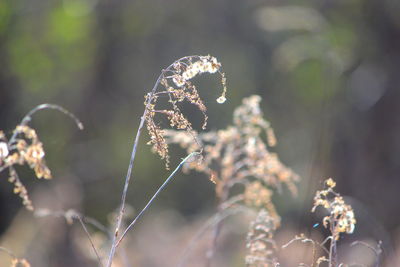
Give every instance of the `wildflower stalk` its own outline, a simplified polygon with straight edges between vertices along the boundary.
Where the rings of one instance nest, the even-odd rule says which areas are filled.
[[[122,194],[121,204],[113,237],[110,251],[108,260],[107,267],[111,267],[111,266],[116,249],[116,243],[119,232],[119,227],[120,229],[122,223],[123,215],[125,211],[125,207],[126,197],[131,176],[137,149],[141,132],[143,128],[149,105],[158,86],[163,76],[163,72],[158,78],[152,90],[148,95],[147,103],[138,128],[132,151],[128,169]]]

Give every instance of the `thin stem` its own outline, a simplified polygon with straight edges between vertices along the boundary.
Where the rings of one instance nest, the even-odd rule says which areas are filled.
[[[35,211],[34,215],[37,217],[48,217],[46,216],[63,217],[68,222],[73,220],[74,219],[79,221],[92,247],[95,254],[96,255],[100,266],[103,266],[103,264],[96,248],[89,232],[85,224],[86,223],[90,224],[98,229],[108,235],[109,238],[111,238],[111,235],[107,228],[101,224],[101,223],[94,219],[89,217],[84,216],[76,211],[71,209],[67,211],[53,211],[45,209],[40,209],[36,211]]]
[[[137,131],[132,151],[128,169],[122,194],[120,210],[118,216],[116,225],[109,256],[107,267],[111,267],[112,261],[115,254],[116,246],[116,241],[119,234],[119,228],[121,227],[124,211],[125,213],[125,207],[126,197],[131,176],[137,149],[141,132],[143,128],[148,109],[154,94],[164,74],[161,74],[158,78],[150,94],[148,94],[148,100]]]
[[[81,217],[79,216],[77,216],[77,218],[86,234],[89,240],[89,242],[90,242],[94,252],[97,257],[98,261],[101,267],[102,266],[103,266],[101,259],[94,244],[90,234],[87,229]]]
[[[132,170],[134,166],[134,161],[140,136],[143,128],[146,116],[149,110],[150,104],[157,89],[161,81],[164,77],[164,74],[173,68],[174,64],[183,60],[191,58],[197,56],[190,56],[179,59],[173,63],[164,70],[162,71],[148,96],[148,97],[144,112],[141,118],[138,129],[136,135],[132,151],[127,173],[121,198],[120,208],[117,220],[110,251],[108,260],[107,267],[111,267],[112,262],[115,255],[116,248],[117,244],[117,239],[119,235],[119,230],[121,226],[124,212],[125,212],[125,207],[126,197],[132,173]]]
[[[143,214],[148,208],[159,194],[172,179],[178,170],[182,167],[185,162],[191,158],[191,157],[200,155],[200,153],[198,152],[191,152],[187,157],[183,159],[175,169],[170,175],[159,188],[156,192],[141,211],[139,213],[129,225],[124,232],[121,237],[118,241],[116,246],[118,246],[123,239],[127,233],[134,225],[137,221]]]
[[[331,239],[329,253],[329,267],[336,267],[336,235],[338,234],[335,229],[336,222],[334,216],[335,215],[331,215],[331,222],[330,229],[332,238]]]
[[[73,114],[64,108],[58,105],[54,104],[50,104],[46,103],[47,104],[42,104],[37,106],[27,113],[23,118],[19,125],[25,126],[26,125],[31,121],[33,114],[40,110],[47,109],[52,109],[57,110],[63,113],[71,118],[76,124],[79,129],[82,130],[84,129],[83,123]],[[19,132],[15,131],[10,139],[9,144],[12,144],[15,140],[16,137],[18,133]]]
[[[71,219],[82,218],[83,222],[91,225],[107,235],[110,239],[112,235],[110,232],[105,226],[95,219],[84,215],[74,210],[60,211],[53,211],[46,209],[36,209],[34,213],[35,216],[40,218],[41,217],[46,217],[50,216],[57,217],[62,217],[66,219],[67,221]]]

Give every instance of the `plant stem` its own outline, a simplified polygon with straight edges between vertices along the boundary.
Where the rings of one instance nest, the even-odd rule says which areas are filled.
[[[183,164],[193,156],[200,155],[200,153],[198,152],[191,152],[187,157],[183,159],[180,163],[170,175],[159,188],[146,205],[139,213],[129,225],[121,236],[121,237],[116,244],[116,246],[118,246],[127,233],[134,225],[137,221],[143,214],[148,208],[154,200],[158,195],[165,187],[171,180],[179,169],[183,166]]]
[[[333,216],[335,215],[331,215],[331,220],[332,224],[330,226],[331,234],[332,236],[330,244],[329,257],[329,267],[336,267],[336,253],[337,255],[336,248],[336,235],[338,234],[335,229],[336,223],[335,219]]]
[[[144,112],[141,118],[133,146],[130,160],[122,194],[120,208],[112,241],[107,267],[111,267],[113,259],[114,258],[117,245],[117,239],[119,234],[119,230],[121,226],[124,212],[125,212],[125,205],[128,188],[132,173],[132,170],[134,166],[134,161],[140,136],[142,131],[147,113],[148,113],[150,104],[153,98],[160,83],[164,77],[164,74],[173,68],[175,62],[179,62],[186,59],[191,58],[197,56],[188,56],[177,60],[172,63],[172,64],[162,71],[148,96],[147,101]]]
[[[158,79],[151,92],[148,96],[148,100],[143,114],[141,118],[139,126],[136,135],[132,151],[128,169],[126,177],[122,195],[120,208],[114,233],[111,247],[108,260],[107,267],[111,267],[116,248],[116,242],[119,232],[119,228],[121,227],[124,211],[125,213],[125,207],[126,197],[131,176],[137,149],[141,132],[143,128],[149,105],[150,104],[155,91],[162,78],[162,73]]]

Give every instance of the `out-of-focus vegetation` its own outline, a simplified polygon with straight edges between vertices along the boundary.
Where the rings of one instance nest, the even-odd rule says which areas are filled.
[[[317,236],[320,228],[310,230],[317,219],[309,215],[313,195],[324,179],[331,176],[335,177],[338,189],[355,210],[358,225],[350,240],[382,240],[386,265],[395,266],[399,264],[395,253],[400,247],[400,214],[398,210],[400,179],[400,79],[398,73],[400,66],[400,4],[396,0],[248,1],[211,1],[153,0],[127,1],[81,0],[45,1],[0,0],[0,128],[9,137],[17,122],[33,107],[42,103],[56,103],[73,112],[85,125],[85,131],[77,131],[75,125],[57,113],[42,111],[31,122],[43,142],[47,163],[55,179],[38,183],[30,178],[35,174],[27,168],[18,169],[36,207],[57,210],[74,209],[107,224],[118,206],[135,131],[143,111],[144,94],[150,90],[161,70],[177,58],[193,54],[216,56],[223,65],[228,87],[227,102],[219,106],[215,100],[220,94],[217,79],[196,78],[197,87],[208,109],[209,130],[222,129],[231,124],[232,113],[245,97],[256,93],[263,98],[262,109],[275,130],[279,142],[275,149],[282,161],[300,175],[299,195],[296,199],[288,197],[288,192],[274,196],[276,208],[283,219],[281,229],[276,236],[278,243],[283,244],[297,233],[308,231]],[[132,233],[126,248],[137,266],[174,266],[186,244],[209,215],[215,212],[216,202],[213,184],[203,175],[192,173],[179,174]],[[87,257],[85,236],[81,228],[66,225],[63,219],[35,218],[21,208],[20,200],[14,196],[6,174],[0,174],[0,246],[6,246],[36,266],[95,266],[97,262]],[[128,200],[133,214],[140,209],[168,174],[160,160],[147,147],[148,136],[142,136]],[[239,217],[227,224],[216,253],[216,266],[243,266],[244,239],[247,226]],[[194,265],[204,266],[204,255],[208,242],[203,242],[192,252]],[[188,107],[183,110],[196,123],[193,128],[201,131],[202,113]],[[171,166],[175,166],[185,154],[183,150],[171,150]],[[7,256],[0,255],[0,265],[7,260]],[[355,256],[368,254],[363,249]]]

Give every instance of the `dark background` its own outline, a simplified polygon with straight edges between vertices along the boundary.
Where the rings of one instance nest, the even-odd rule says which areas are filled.
[[[399,189],[400,185],[400,16],[400,2],[394,0],[246,1],[230,0],[208,1],[186,1],[170,0],[112,1],[108,0],[22,1],[0,0],[0,127],[8,136],[23,115],[40,103],[55,103],[67,108],[83,121],[86,130],[80,132],[67,117],[56,112],[42,111],[35,115],[31,125],[35,128],[44,144],[47,162],[55,177],[52,181],[38,181],[29,169],[19,169],[37,207],[59,209],[76,209],[107,224],[110,215],[118,206],[135,133],[143,110],[144,95],[151,89],[161,70],[179,57],[195,54],[216,56],[223,66],[228,84],[227,103],[218,106],[214,100],[221,94],[217,77],[204,76],[196,80],[200,94],[208,107],[209,129],[219,129],[231,124],[232,110],[240,104],[243,97],[258,93],[263,98],[262,107],[278,138],[277,151],[283,162],[302,176],[298,200],[285,195],[277,197],[276,204],[285,226],[296,232],[311,228],[316,219],[310,213],[313,194],[325,178],[332,177],[337,181],[339,192],[348,197],[356,212],[357,222],[355,239],[383,240],[387,260],[394,255],[400,241]],[[68,228],[54,240],[37,227],[28,244],[19,240],[27,224],[41,225],[41,221],[21,210],[20,199],[12,193],[12,185],[6,181],[7,175],[2,172],[0,184],[0,244],[30,257],[35,266],[85,266],[90,263],[72,247]],[[195,224],[201,216],[215,212],[214,186],[202,175],[192,173],[188,175],[179,174],[148,213],[161,214],[159,220],[167,220],[162,211],[171,211],[188,224]],[[128,196],[128,203],[137,210],[142,206],[168,174],[160,160],[150,150],[146,133],[141,140],[134,175]],[[54,241],[53,249],[46,252],[32,248],[40,237],[46,238],[47,245]],[[185,155],[182,151],[172,149],[172,167]],[[195,111],[190,115],[193,121],[200,121],[202,115]],[[150,260],[141,262],[139,266],[158,266]],[[236,255],[235,266],[242,266],[240,257]],[[149,241],[147,253],[157,246]]]

